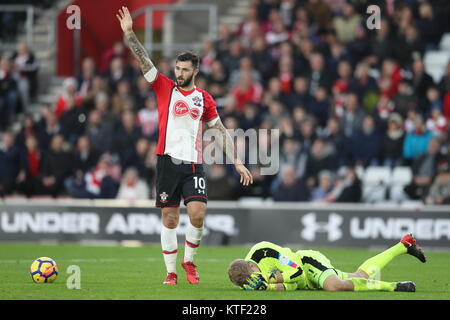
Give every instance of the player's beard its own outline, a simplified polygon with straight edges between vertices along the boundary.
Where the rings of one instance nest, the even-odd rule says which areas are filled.
[[[189,87],[191,84],[193,80],[194,75],[192,74],[191,76],[186,79],[181,79],[184,81],[180,84],[179,78],[178,80],[177,78],[177,83],[180,88],[182,88]]]

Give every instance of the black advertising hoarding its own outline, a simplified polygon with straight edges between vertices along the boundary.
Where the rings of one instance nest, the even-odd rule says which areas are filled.
[[[366,248],[374,246],[383,246],[397,242],[405,233],[413,233],[416,238],[420,240],[420,244],[425,247],[450,248],[450,212],[442,211],[413,211],[393,209],[380,210],[366,209],[353,210],[331,209],[319,209],[312,208],[297,210],[283,210],[274,215],[262,214],[252,220],[256,229],[254,233],[255,241],[266,240],[269,236],[281,243],[298,243],[306,247],[336,246],[341,247],[357,247]]]
[[[394,208],[379,209],[361,206],[336,206],[322,207],[293,204],[285,205],[276,204],[260,206],[240,207],[234,203],[228,207],[210,205],[205,223],[206,229],[203,243],[213,245],[239,245],[253,243],[264,240],[282,244],[297,244],[304,247],[358,247],[385,246],[398,240],[406,233],[412,232],[424,247],[450,248],[450,211],[443,208],[422,208],[418,210],[410,210]],[[3,205],[0,210],[0,241],[33,241],[52,240],[72,242],[83,240],[135,240],[159,243],[161,223],[159,209],[152,207],[117,207],[42,205]],[[189,219],[184,208],[182,208],[178,230],[178,235],[183,235]]]
[[[84,240],[137,240],[145,242],[159,242],[161,229],[160,209],[156,208],[95,207],[45,206],[38,206],[3,206],[0,210],[0,241],[29,241],[54,240],[70,242]],[[230,214],[230,210],[217,209],[206,216],[205,243],[220,244],[239,234],[238,225],[248,225],[245,215],[236,217]],[[189,219],[186,212],[182,210],[177,231],[179,235],[184,235]]]

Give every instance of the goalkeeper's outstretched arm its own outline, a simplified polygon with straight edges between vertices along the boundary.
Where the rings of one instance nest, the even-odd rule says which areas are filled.
[[[122,7],[116,15],[120,23],[121,27],[123,31],[128,45],[133,55],[138,61],[140,65],[142,71],[145,76],[154,66],[148,55],[148,54],[144,47],[139,41],[132,28],[133,21],[131,16],[127,7]]]

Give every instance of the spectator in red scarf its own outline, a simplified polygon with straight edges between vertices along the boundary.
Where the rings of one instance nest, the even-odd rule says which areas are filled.
[[[101,194],[102,180],[107,176],[110,167],[113,163],[111,155],[108,153],[104,153],[100,158],[96,166],[82,176],[78,176],[65,180],[65,186],[67,191],[72,197],[79,198],[98,198]]]
[[[389,97],[387,94],[382,94],[380,97],[376,107],[376,111],[379,118],[383,121],[387,121],[387,119],[392,112],[394,112],[395,106],[393,102]]]
[[[440,108],[436,106],[432,108],[431,115],[427,120],[426,123],[426,128],[431,132],[434,137],[438,137],[438,138],[446,135],[448,131],[449,125],[448,120],[444,117]]]
[[[61,118],[62,114],[66,112],[69,109],[75,106],[80,106],[83,102],[83,98],[77,91],[77,83],[75,78],[68,78],[63,81],[64,92],[58,96],[56,104],[54,108],[54,112],[58,120]]]
[[[391,59],[385,59],[382,64],[381,70],[380,83],[381,94],[383,94],[391,98],[395,96],[398,92],[398,87],[401,80],[402,79],[401,72],[399,65],[395,61]]]
[[[203,74],[208,75],[211,73],[212,64],[215,59],[216,59],[217,55],[216,51],[215,50],[213,41],[209,40],[205,40],[203,43],[202,60],[201,58],[200,66],[200,70]]]
[[[19,191],[25,194],[28,198],[39,193],[42,189],[40,181],[41,171],[41,152],[38,146],[38,141],[34,135],[26,136],[25,143],[25,149],[22,156],[20,165],[21,167],[20,172],[17,178],[18,188]]]
[[[288,94],[292,92],[292,85],[294,77],[294,73],[293,72],[294,66],[292,58],[290,56],[284,55],[285,56],[281,56],[279,61],[278,68],[278,75],[283,93]]]
[[[244,107],[247,102],[256,103],[261,102],[263,92],[262,87],[259,83],[253,81],[252,76],[250,72],[244,72],[241,76],[241,78],[238,85],[232,89],[231,93],[237,101],[237,109],[242,112]]]
[[[23,118],[22,123],[22,127],[21,131],[17,134],[16,139],[15,139],[18,146],[23,147],[25,147],[25,141],[28,136],[35,135],[35,137],[38,133],[38,127],[34,119],[32,114],[26,113]]]
[[[96,167],[85,175],[86,189],[87,191],[96,196],[100,194],[101,190],[101,183],[103,179],[108,173],[108,169],[112,163],[111,155],[105,153],[100,159]]]
[[[343,60],[345,61],[340,61],[337,68],[338,78],[334,81],[333,86],[339,88],[340,92],[348,92],[352,85],[354,85],[355,80],[352,76],[352,68],[351,64],[347,61]]]

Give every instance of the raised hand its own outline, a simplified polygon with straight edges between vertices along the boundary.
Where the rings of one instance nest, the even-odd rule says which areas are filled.
[[[154,66],[148,55],[144,46],[140,43],[138,39],[134,33],[132,28],[133,24],[132,18],[129,11],[127,7],[122,6],[119,10],[116,16],[119,21],[125,37],[127,43],[130,50],[139,63],[142,71],[144,75]]]
[[[118,14],[116,14],[116,16],[118,19],[120,23],[122,29],[124,33],[132,31],[132,27],[133,23],[132,18],[129,11],[127,7],[122,6],[121,10],[120,8]]]

